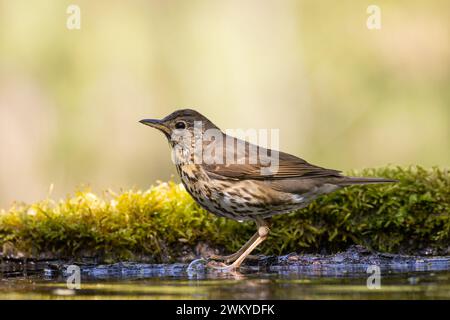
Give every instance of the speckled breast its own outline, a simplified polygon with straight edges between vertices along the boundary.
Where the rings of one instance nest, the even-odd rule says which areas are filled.
[[[279,192],[273,190],[260,181],[248,180],[227,180],[213,179],[202,169],[200,165],[190,164],[177,165],[177,170],[180,176],[182,182],[188,192],[200,206],[212,213],[220,216],[238,220],[244,220],[255,219],[256,217],[265,218],[278,214],[289,212],[303,206],[303,205],[294,200],[292,195]]]

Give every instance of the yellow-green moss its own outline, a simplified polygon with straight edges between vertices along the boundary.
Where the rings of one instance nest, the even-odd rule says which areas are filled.
[[[218,218],[206,212],[196,204],[180,185],[171,182],[157,184],[146,191],[132,190],[117,194],[106,192],[100,197],[87,190],[77,192],[74,196],[58,202],[49,199],[30,205],[18,205],[0,213],[0,246],[3,250],[3,255],[21,253],[28,257],[53,256],[65,259],[84,256],[96,256],[107,260],[147,258],[156,262],[177,260],[182,254],[183,248],[193,248],[197,243],[202,242],[229,252],[238,249],[253,233],[255,228],[252,223],[239,223],[228,219]],[[361,244],[380,251],[413,253],[425,248],[431,248],[436,253],[446,253],[450,245],[450,175],[447,170],[435,168],[428,170],[419,167],[403,168],[388,167],[379,169],[368,169],[351,175],[374,176],[399,179],[399,183],[382,185],[349,187],[319,199],[303,210],[273,218],[270,238],[261,246],[260,252],[267,254],[278,254],[297,251],[341,250],[351,244]]]

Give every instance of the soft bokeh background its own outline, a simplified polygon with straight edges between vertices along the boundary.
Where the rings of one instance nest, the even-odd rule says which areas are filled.
[[[50,184],[54,184],[53,196],[60,198],[82,184],[89,184],[97,191],[112,188],[147,187],[157,179],[168,180],[175,173],[165,138],[159,133],[137,123],[143,117],[162,117],[180,107],[194,107],[224,128],[280,128],[280,148],[320,165],[345,170],[390,164],[450,165],[450,2],[446,0],[418,1],[314,1],[272,0],[130,1],[0,0],[0,207],[8,207],[14,200],[33,201],[46,197]],[[377,4],[382,12],[382,30],[367,30],[367,6]],[[81,30],[66,29],[67,8],[70,3],[81,7]]]

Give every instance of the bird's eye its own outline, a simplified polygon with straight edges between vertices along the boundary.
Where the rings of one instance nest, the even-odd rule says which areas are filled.
[[[177,122],[176,121],[175,128],[178,129],[185,129],[186,127],[186,123],[181,121]]]

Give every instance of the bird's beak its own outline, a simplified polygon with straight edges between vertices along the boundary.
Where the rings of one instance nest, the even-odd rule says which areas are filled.
[[[168,129],[164,124],[165,123],[161,120],[155,119],[144,119],[139,121],[141,123],[157,129],[165,133],[168,133],[169,130]]]

